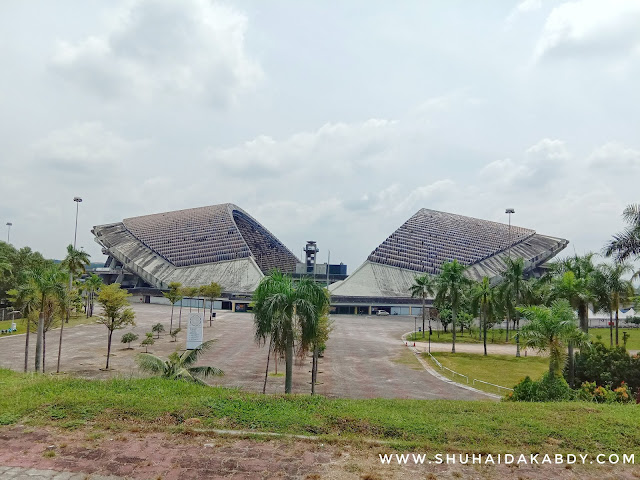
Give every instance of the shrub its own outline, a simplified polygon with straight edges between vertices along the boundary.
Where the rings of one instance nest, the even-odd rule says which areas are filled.
[[[633,391],[637,391],[640,387],[640,357],[636,355],[632,357],[621,347],[608,348],[603,344],[598,342],[593,344],[591,348],[586,348],[575,355],[575,382],[581,384],[588,382],[593,382],[597,385],[606,386],[612,389],[618,388],[624,383]],[[568,373],[565,368],[565,379]]]
[[[578,400],[591,401],[598,403],[630,403],[633,399],[629,386],[623,382],[620,387],[619,387],[612,391],[608,386],[596,386],[596,382],[584,382],[581,386],[577,393]]]
[[[541,402],[558,401],[568,401],[574,399],[575,395],[564,378],[546,372],[540,381],[534,381],[528,376],[514,387],[514,391],[507,398],[508,400],[517,401]]]

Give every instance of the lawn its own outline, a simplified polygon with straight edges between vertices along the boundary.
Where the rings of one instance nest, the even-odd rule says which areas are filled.
[[[626,347],[629,350],[640,350],[640,328],[623,328],[624,323],[621,322],[619,329],[619,345],[623,347],[623,332],[627,332],[628,336]],[[604,329],[590,329],[590,336],[593,342],[598,341],[602,342],[606,346],[610,346],[610,333],[608,328]],[[613,333],[613,341],[615,346],[615,327]],[[596,338],[600,335],[600,339]]]
[[[97,317],[86,318],[86,314],[75,313],[70,316],[69,323],[65,324],[65,328],[83,324],[96,323]],[[9,335],[21,334],[26,333],[26,319],[17,319],[15,320],[17,331]],[[11,326],[12,320],[6,320],[4,321],[0,321],[0,330],[9,329]],[[31,332],[35,332],[37,322],[32,322]],[[54,327],[49,331],[57,330],[59,327],[59,323]],[[1,336],[6,336],[10,334],[5,334]]]
[[[477,382],[472,385],[472,379],[476,379],[510,388],[528,375],[534,380],[541,377],[548,368],[549,362],[548,358],[534,356],[526,357],[522,356],[518,358],[512,355],[492,355],[484,356],[480,354],[435,352],[431,354],[444,366],[469,377],[469,384],[477,388],[492,393],[506,394],[504,390]],[[423,354],[424,358],[428,359],[432,366],[439,372],[456,381],[466,384],[466,380],[458,376],[454,376],[445,370],[439,369],[435,363],[429,358],[428,354]]]
[[[112,432],[188,432],[192,427],[184,420],[195,417],[200,419],[199,428],[238,429],[320,436],[327,441],[358,442],[365,438],[389,442],[389,448],[405,449],[415,447],[444,452],[553,452],[638,452],[640,439],[640,408],[635,405],[602,405],[583,403],[521,403],[509,402],[401,400],[375,399],[368,400],[338,399],[300,395],[261,395],[228,388],[202,386],[179,381],[156,379],[115,379],[103,381],[18,373],[0,369],[0,425],[24,424],[32,428],[48,425],[70,430],[83,427]]]
[[[497,330],[488,330],[487,335],[487,344],[511,344],[515,345],[515,340],[512,334],[512,330],[509,331],[510,339],[509,343],[505,342],[506,331],[504,330],[495,329]],[[456,334],[456,342],[463,343],[483,344],[483,340],[478,337],[478,330],[474,328],[471,333],[467,331],[462,334],[458,332]],[[452,335],[450,331],[446,332],[433,330],[431,337],[431,342],[436,343],[452,343]],[[422,332],[417,332],[414,337],[413,333],[407,336],[407,341],[428,342],[428,328],[423,339]]]

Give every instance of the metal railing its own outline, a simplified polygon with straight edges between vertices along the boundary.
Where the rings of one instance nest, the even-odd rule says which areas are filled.
[[[509,391],[513,391],[513,389],[511,388],[505,387],[487,382],[481,380],[475,379],[473,379],[472,385],[475,385],[476,382],[482,383],[484,384],[498,388],[498,392],[500,392],[500,388],[501,389]]]
[[[433,357],[430,352],[427,352],[428,354],[435,362],[441,370],[446,370],[452,373],[455,378],[456,375],[466,379],[466,383],[469,384],[469,380],[468,376],[459,373],[454,371],[449,368],[442,365],[438,360]]]

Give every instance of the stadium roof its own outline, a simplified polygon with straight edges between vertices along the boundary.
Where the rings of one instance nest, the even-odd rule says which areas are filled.
[[[298,260],[276,237],[238,206],[231,204],[216,205],[129,218],[117,223],[93,227],[93,232],[97,242],[103,246],[104,252],[123,264],[125,269],[137,275],[150,285],[165,289],[169,282],[177,281],[186,285],[195,286],[217,281],[226,291],[251,292],[265,273],[275,268],[285,271],[293,271]]]
[[[438,274],[443,262],[456,260],[467,267],[466,276],[478,280],[487,275],[491,279],[499,277],[505,268],[505,259],[510,253],[513,258],[522,257],[525,261],[525,270],[530,272],[554,256],[568,245],[568,240],[538,234],[533,230],[511,225],[511,234],[508,225],[469,217],[426,209],[421,209],[394,232],[368,256],[367,261],[345,280],[331,285],[332,295],[370,297],[406,297],[416,275],[423,273]]]

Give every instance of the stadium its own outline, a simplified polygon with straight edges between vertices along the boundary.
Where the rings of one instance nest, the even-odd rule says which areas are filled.
[[[105,267],[97,270],[106,283],[118,282],[148,303],[173,281],[188,286],[199,286],[215,281],[223,287],[223,297],[215,307],[243,311],[248,307],[251,295],[264,275],[275,269],[295,275],[311,274],[328,283],[332,296],[332,312],[346,314],[373,314],[380,310],[399,315],[421,314],[420,300],[409,297],[409,289],[416,276],[423,273],[437,275],[443,262],[455,260],[468,267],[465,274],[476,281],[487,275],[493,281],[498,281],[508,255],[525,259],[525,275],[537,275],[545,263],[567,246],[568,240],[539,234],[535,230],[422,208],[382,242],[350,276],[346,276],[346,265],[325,265],[323,271],[315,264],[316,242],[307,243],[306,266],[276,237],[240,207],[229,203],[129,218],[116,223],[96,226],[91,230],[107,257]]]

